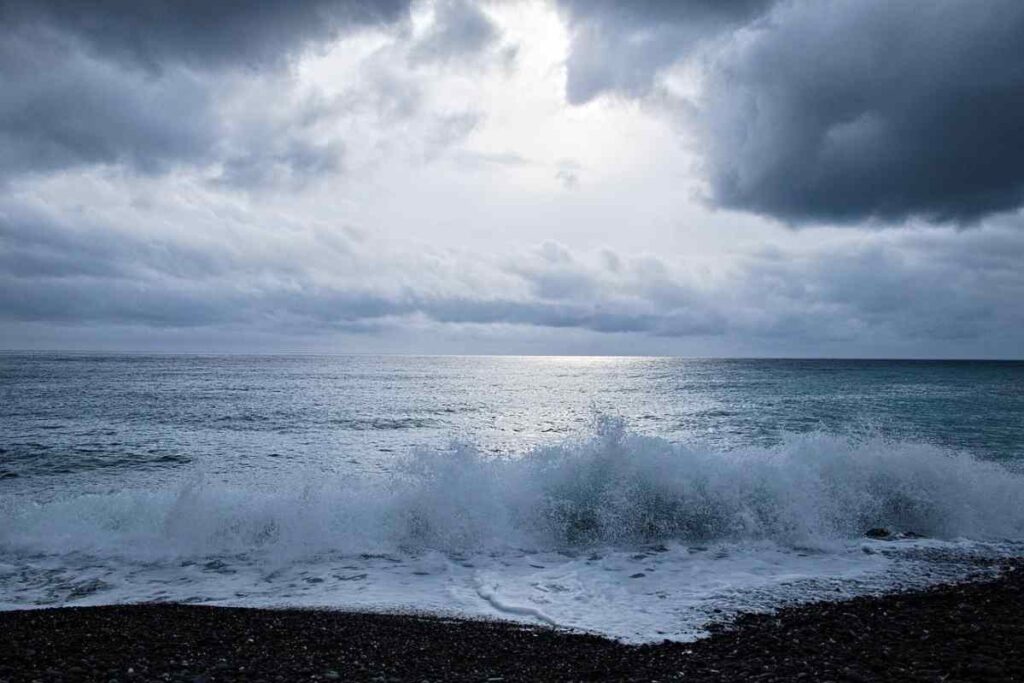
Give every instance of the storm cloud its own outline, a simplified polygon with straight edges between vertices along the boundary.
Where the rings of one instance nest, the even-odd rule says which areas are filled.
[[[692,107],[710,198],[716,205],[770,215],[788,223],[872,221],[891,224],[912,218],[969,225],[992,213],[1013,210],[1024,204],[1024,24],[1024,6],[1011,0],[977,3],[960,0],[929,2],[888,2],[884,0],[793,0],[773,3],[566,3],[576,33],[568,63],[567,98],[580,103],[608,90],[636,98],[652,93],[658,76],[691,57],[702,69],[702,89]]]
[[[0,22],[9,34],[38,30],[54,30],[73,36],[91,52],[116,61],[127,62],[158,72],[170,65],[184,65],[203,70],[228,67],[263,68],[279,66],[311,43],[323,43],[359,26],[398,21],[407,12],[410,0],[220,0],[216,2],[185,0],[4,0],[0,5]]]
[[[1024,6],[1008,0],[892,3],[875,0],[594,1],[340,0],[229,2],[0,0],[0,348],[154,347],[244,350],[247,338],[265,339],[269,350],[337,350],[338,338],[357,351],[664,353],[707,355],[1018,356],[1024,345],[1024,158]]]
[[[243,88],[246,78],[264,79],[274,89],[288,91],[287,78],[278,75],[299,53],[361,27],[399,21],[407,12],[409,3],[342,0],[299,2],[80,2],[3,0],[0,4],[0,178],[93,164],[122,165],[143,173],[163,173],[181,164],[202,165],[223,164],[225,182],[262,184],[274,176],[296,177],[336,170],[340,165],[340,143],[330,140],[313,141],[301,135],[302,111],[290,122],[274,121],[275,133],[237,141],[230,139],[237,126],[225,118],[226,103]]]

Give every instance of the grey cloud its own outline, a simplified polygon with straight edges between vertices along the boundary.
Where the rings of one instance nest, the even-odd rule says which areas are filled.
[[[424,141],[425,155],[427,159],[434,159],[442,153],[468,137],[479,124],[483,116],[480,112],[472,111],[437,115],[433,117],[433,124],[428,132]]]
[[[151,176],[184,167],[199,170],[208,180],[226,188],[245,190],[292,189],[343,172],[350,157],[335,121],[365,117],[379,124],[399,126],[423,112],[422,84],[407,71],[394,68],[407,52],[383,48],[359,65],[366,82],[351,91],[318,100],[312,96],[299,97],[292,73],[283,67],[304,50],[358,27],[402,22],[411,0],[323,0],[292,2],[187,2],[118,0],[82,2],[0,0],[0,183],[25,176],[95,165],[115,166]],[[493,43],[498,34],[488,18],[474,3],[444,0],[437,5],[434,29],[411,51],[423,59],[462,58]],[[429,160],[466,137],[481,118],[479,112],[432,111],[429,125],[414,153]]]
[[[781,4],[766,26],[753,29],[715,57],[701,119],[713,199],[720,205],[768,214],[789,221],[900,221],[912,216],[967,224],[993,212],[1015,209],[1024,201],[1024,73],[1024,6],[1015,1],[911,3],[856,1]]]
[[[459,163],[468,167],[480,167],[493,166],[511,168],[528,167],[536,165],[534,161],[514,152],[483,152],[468,150],[459,150],[453,157]]]
[[[510,265],[510,271],[526,280],[537,297],[547,300],[591,299],[598,293],[600,284],[599,273],[592,271],[575,261],[571,253],[563,246],[553,242],[547,242],[535,251],[536,258],[528,261],[519,260]]]
[[[27,280],[0,274],[0,308],[8,321],[91,324],[129,322],[133,324],[154,327],[192,327],[246,320],[251,324],[253,316],[247,315],[249,299],[222,291],[211,297],[205,289],[184,287],[182,282],[164,281],[151,283],[128,280],[84,277]]]
[[[124,234],[82,221],[59,221],[38,211],[22,208],[11,202],[0,203],[0,273],[23,280],[55,281],[91,277],[107,280],[146,280],[153,271],[172,278],[187,280],[199,280],[225,273],[231,267],[224,254],[214,250],[151,237],[141,225],[137,233]]]
[[[401,20],[409,0],[374,2],[359,0],[186,2],[113,0],[102,1],[0,0],[0,179],[91,164],[121,165],[143,173],[162,173],[180,164],[223,164],[222,181],[236,186],[301,181],[305,177],[338,171],[340,143],[302,135],[306,111],[297,111],[295,121],[279,121],[262,135],[234,141],[219,105],[241,76],[225,73],[228,68],[250,79],[267,78],[299,51],[361,25]],[[281,79],[272,86],[288,85]]]
[[[954,233],[931,238],[918,233],[896,240],[872,240],[858,246],[816,251],[803,256],[781,255],[758,257],[745,265],[741,290],[748,299],[778,314],[777,323],[817,327],[819,334],[847,340],[875,337],[910,340],[925,346],[935,340],[989,340],[1005,342],[1007,349],[1022,341],[1024,313],[1014,302],[1024,295],[1024,279],[1009,260],[996,266],[984,256],[998,245],[1019,256],[1024,248],[1024,239],[1008,231],[986,229],[964,242]],[[798,329],[781,329],[779,333],[792,337]]]
[[[0,4],[0,24],[11,30],[42,26],[52,27],[72,35],[101,55],[159,71],[169,64],[184,64],[201,69],[235,66],[258,68],[277,65],[310,43],[326,41],[355,26],[397,21],[407,13],[409,0],[216,0],[30,0],[3,0]]]
[[[569,190],[579,189],[581,169],[580,164],[573,160],[569,159],[563,159],[556,164],[556,169],[555,177],[562,185],[564,189]]]
[[[629,335],[637,352],[652,347],[664,352],[671,340],[703,339],[706,348],[799,350],[818,355],[861,353],[865,348],[909,349],[916,353],[1016,355],[1024,343],[1024,274],[1018,265],[1024,254],[1024,236],[1017,219],[999,221],[965,233],[946,228],[870,233],[837,245],[798,250],[768,249],[750,254],[710,279],[657,256],[616,253],[606,249],[583,253],[552,242],[498,259],[472,253],[437,253],[426,248],[396,253],[373,237],[327,226],[275,225],[272,230],[249,222],[264,220],[243,212],[224,230],[218,225],[229,216],[203,221],[200,207],[187,231],[168,224],[158,205],[127,218],[117,209],[118,225],[108,225],[98,216],[8,198],[0,202],[0,327],[55,325],[91,331],[113,326],[151,328],[156,336],[171,328],[327,336],[340,332],[405,335],[425,323],[438,330],[515,328],[537,336],[554,329],[569,335]]]
[[[147,172],[161,171],[176,160],[202,158],[216,139],[219,125],[212,110],[208,84],[195,74],[179,69],[169,70],[161,78],[143,77],[114,65],[82,55],[65,37],[46,32],[9,35],[0,41],[0,175],[34,171],[47,171],[87,163],[126,163]]]
[[[422,317],[440,324],[511,325],[544,328],[682,335],[697,328],[693,312],[660,311],[641,295],[617,295],[615,283],[600,282],[603,269],[593,272],[563,247],[550,242],[520,266],[510,268],[538,291],[535,296],[510,296],[501,289],[480,288],[459,277],[461,262],[448,262],[439,273],[426,273],[433,267],[420,263],[424,283],[414,281],[401,289],[378,289],[357,274],[346,282],[334,282],[311,267],[305,250],[265,259],[229,242],[188,242],[190,238],[141,229],[136,232],[113,231],[101,225],[71,224],[9,202],[0,207],[0,320],[90,325],[123,324],[162,327],[197,327],[230,324],[285,326],[325,331],[394,318]],[[343,236],[337,246],[318,240],[306,249],[333,249],[329,268],[362,268],[366,272],[408,268],[374,252],[374,245],[354,254],[362,246]],[[450,284],[440,290],[426,284],[435,276]],[[657,269],[643,268],[630,271],[633,275]],[[306,268],[295,268],[295,259],[305,262]]]
[[[635,0],[631,2],[612,0],[559,0],[559,4],[566,16],[572,31],[570,51],[567,61],[566,95],[570,103],[582,104],[609,90],[632,96],[641,96],[648,93],[658,72],[687,55],[710,35],[755,17],[771,5],[772,0]]]
[[[1024,202],[1024,60],[1024,5],[1014,0],[914,2],[878,0],[801,0],[762,2],[590,2],[561,0],[574,34],[568,64],[567,98],[578,104],[608,90],[639,98],[650,94],[660,72],[687,58],[702,68],[703,91],[693,109],[712,202],[720,206],[765,214],[790,223],[870,221],[896,223],[912,218],[969,225],[992,213],[1013,210]]]
[[[580,183],[578,171],[562,168],[555,172],[555,179],[559,181],[565,190],[573,190],[578,188]]]
[[[342,105],[349,110],[371,109],[383,120],[389,122],[399,122],[409,119],[421,111],[424,98],[421,85],[417,80],[396,72],[386,60],[378,59],[368,67],[372,74],[372,88],[358,94],[350,93],[342,97]]]
[[[315,142],[285,136],[281,138],[270,138],[268,144],[249,147],[243,154],[225,159],[219,181],[230,186],[253,189],[259,189],[271,186],[301,186],[309,180],[340,172],[343,168],[344,145],[338,140]]]
[[[415,62],[445,61],[474,55],[493,44],[498,39],[498,31],[490,19],[480,8],[478,4],[469,0],[439,0],[435,8],[434,22],[429,32],[410,50],[410,58]]]
[[[338,103],[313,97],[297,103],[289,103],[284,111],[266,111],[246,118],[236,117],[225,126],[225,133],[217,151],[221,168],[217,181],[231,187],[262,190],[272,186],[291,188],[302,186],[313,180],[341,172],[344,168],[344,144],[339,138],[322,131],[322,124],[329,122],[339,111]]]

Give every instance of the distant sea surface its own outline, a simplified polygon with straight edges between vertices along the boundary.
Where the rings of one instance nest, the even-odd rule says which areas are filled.
[[[710,617],[786,603],[921,585],[974,572],[975,560],[1020,553],[1024,539],[1024,363],[951,361],[701,360],[662,358],[312,356],[169,356],[0,353],[0,608],[163,600],[246,605],[302,605],[364,609],[405,609],[517,619],[594,631],[632,641],[696,638]],[[890,539],[867,539],[864,532],[880,527],[893,533]]]

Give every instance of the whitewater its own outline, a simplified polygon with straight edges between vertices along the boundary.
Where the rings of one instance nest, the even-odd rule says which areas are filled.
[[[913,443],[843,439],[819,434],[792,438],[779,447],[720,453],[630,433],[622,422],[603,418],[594,436],[509,457],[489,457],[466,445],[411,454],[391,476],[318,478],[310,472],[268,487],[226,487],[206,481],[201,474],[172,487],[65,497],[42,504],[7,499],[0,513],[0,585],[6,609],[44,604],[97,604],[162,600],[219,604],[409,610],[533,621],[602,633],[628,640],[696,638],[713,615],[770,608],[784,603],[875,592],[957,578],[977,568],[971,560],[1019,553],[1024,535],[1024,478],[999,465]],[[865,539],[866,530],[890,529],[893,540]]]
[[[123,360],[102,391],[40,418],[37,405],[6,416],[22,432],[8,433],[0,457],[6,476],[0,480],[0,609],[161,601],[248,606],[298,606],[498,618],[595,632],[630,642],[691,640],[704,634],[708,624],[739,612],[769,610],[787,604],[919,587],[990,572],[993,560],[1024,552],[1024,478],[1017,459],[914,433],[886,428],[885,414],[874,411],[867,429],[779,429],[766,436],[677,433],[644,419],[666,395],[639,401],[620,389],[655,377],[649,366],[616,366],[618,413],[590,398],[573,409],[569,391],[558,396],[566,423],[552,422],[548,411],[509,412],[508,402],[524,398],[507,388],[494,406],[445,390],[423,374],[406,377],[402,386],[426,387],[423,404],[457,394],[463,405],[446,423],[424,425],[430,413],[383,407],[393,388],[370,393],[373,410],[300,422],[273,412],[289,394],[278,380],[249,375],[250,391],[274,394],[223,421],[208,394],[196,414],[158,396],[150,409],[126,399],[110,408],[110,395],[126,398],[125,367],[140,368]],[[707,421],[740,426],[744,412],[705,397],[696,402]],[[1014,451],[1017,424],[1003,420],[989,428],[1005,450]],[[751,416],[763,408],[751,387],[737,387],[735,373],[729,381]],[[239,370],[216,362],[213,385],[238,387]],[[211,363],[193,360],[178,365],[163,358],[158,368],[207,372]],[[515,414],[511,440],[481,427]],[[161,380],[179,401],[184,379],[173,372]],[[359,363],[345,371],[362,387],[371,373]],[[593,380],[592,370],[572,366],[574,375],[556,380],[572,387],[572,377]],[[129,432],[109,416],[119,409],[139,427]],[[170,453],[154,448],[170,438],[187,445]],[[538,380],[536,365],[514,369]],[[554,424],[558,429],[528,431],[529,424]],[[151,367],[137,385],[153,387]],[[885,528],[888,538],[868,538],[866,533]],[[296,365],[286,365],[284,376],[294,381]],[[188,374],[189,391],[203,397]],[[308,387],[308,359],[300,377]],[[594,385],[610,386],[605,374]]]

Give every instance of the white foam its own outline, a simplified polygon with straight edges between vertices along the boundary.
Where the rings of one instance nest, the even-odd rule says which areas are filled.
[[[83,555],[38,555],[0,564],[0,609],[16,609],[42,605],[88,605],[161,601],[264,607],[292,606],[384,611],[393,610],[505,619],[593,632],[632,642],[668,639],[686,641],[702,636],[707,622],[740,611],[760,611],[795,602],[839,598],[917,586],[966,576],[971,566],[953,560],[997,552],[994,548],[965,542],[871,541],[825,552],[801,551],[765,542],[750,544],[720,544],[697,549],[675,544],[645,552],[613,550],[573,556],[560,553],[505,553],[452,556],[433,551],[420,554],[355,557],[328,555],[275,566],[248,555],[180,562],[144,562]],[[925,557],[914,555],[924,549],[931,553]]]
[[[955,560],[965,552],[1014,552],[1024,535],[1024,477],[1000,466],[923,444],[814,435],[793,438],[778,448],[720,452],[631,434],[618,422],[605,420],[593,436],[507,458],[489,458],[470,446],[413,454],[380,477],[296,473],[291,480],[224,483],[197,476],[185,482],[39,501],[11,496],[0,502],[0,606],[174,600],[257,605],[301,605],[372,609],[399,608],[511,618],[596,631],[631,640],[695,637],[714,610],[761,609],[791,600],[883,590],[961,575],[966,567]],[[864,542],[864,530],[879,526],[927,535],[931,541]]]

